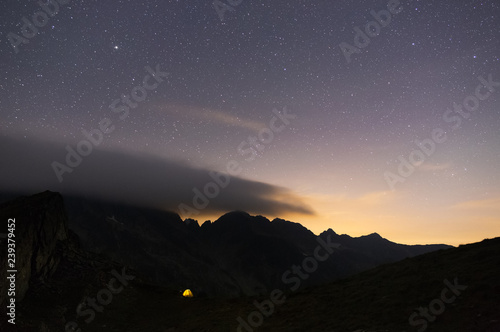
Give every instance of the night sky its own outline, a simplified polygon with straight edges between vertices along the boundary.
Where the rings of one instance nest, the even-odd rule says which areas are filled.
[[[500,4],[497,0],[481,1],[250,1],[129,1],[61,0],[56,13],[55,2],[4,0],[0,5],[1,58],[0,105],[0,189],[34,192],[48,190],[89,195],[172,210],[204,222],[232,209],[297,221],[317,234],[329,228],[354,236],[376,232],[396,242],[461,244],[500,235]]]

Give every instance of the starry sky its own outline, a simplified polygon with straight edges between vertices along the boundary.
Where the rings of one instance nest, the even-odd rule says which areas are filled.
[[[298,221],[317,234],[329,228],[354,236],[376,232],[396,243],[468,243],[500,235],[500,4],[497,0],[389,1],[184,1],[162,0],[139,1],[53,0],[32,1],[4,0],[0,5],[0,158],[0,185],[2,190],[35,192],[49,189],[71,194],[81,194],[180,211],[183,218],[214,219],[226,211],[237,210]]]

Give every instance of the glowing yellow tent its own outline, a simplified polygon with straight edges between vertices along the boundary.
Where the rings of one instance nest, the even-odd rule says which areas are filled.
[[[191,290],[190,289],[186,289],[183,293],[184,298],[185,297],[189,297],[189,298],[193,297],[193,294]]]

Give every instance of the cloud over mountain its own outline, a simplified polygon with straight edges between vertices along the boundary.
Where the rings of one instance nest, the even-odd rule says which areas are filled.
[[[94,148],[91,154],[83,158],[81,164],[73,169],[71,173],[64,173],[62,183],[59,182],[51,165],[55,160],[64,165],[67,152],[64,145],[47,141],[17,139],[0,136],[0,148],[2,152],[2,160],[0,164],[0,187],[6,191],[23,191],[29,193],[46,190],[58,191],[67,194],[84,194],[111,200],[177,211],[179,204],[183,203],[193,207],[194,189],[202,191],[206,184],[213,181],[208,169],[199,168],[177,161],[165,159],[153,155],[126,154],[121,152],[100,150]],[[287,212],[306,214],[314,214],[311,208],[306,205],[298,195],[288,189],[256,181],[247,180],[240,177],[230,177],[227,187],[221,188],[219,194],[210,199],[208,206],[203,209],[203,213],[233,210],[243,210],[255,213],[277,215]]]

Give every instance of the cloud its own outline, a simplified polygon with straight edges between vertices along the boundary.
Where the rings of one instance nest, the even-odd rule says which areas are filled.
[[[240,117],[218,110],[190,105],[180,104],[164,104],[160,106],[161,111],[187,118],[191,121],[195,119],[207,122],[210,122],[226,126],[246,129],[257,132],[266,127],[265,123]]]
[[[474,200],[462,202],[452,206],[453,209],[466,210],[496,210],[500,211],[500,197],[495,197],[497,198],[491,198],[479,200]]]
[[[5,191],[32,193],[48,190],[56,191],[66,194],[86,195],[121,202],[176,211],[180,202],[193,207],[194,187],[202,191],[207,183],[213,181],[207,169],[197,168],[178,161],[168,160],[149,155],[135,155],[112,151],[95,150],[88,156],[83,158],[82,163],[71,172],[63,174],[63,182],[59,183],[51,164],[54,160],[64,164],[67,153],[63,145],[46,141],[23,140],[0,136],[0,149],[2,153],[0,164],[0,188]],[[308,215],[314,214],[313,210],[305,204],[300,197],[288,189],[237,177],[231,177],[229,185],[220,191],[219,195],[210,200],[210,204],[203,212],[224,212],[232,210],[243,210],[253,213],[277,215],[288,213],[296,213]]]
[[[394,193],[390,191],[378,191],[376,192],[370,192],[356,199],[353,199],[352,202],[353,203],[359,206],[377,206],[385,203],[385,202],[393,197]]]

